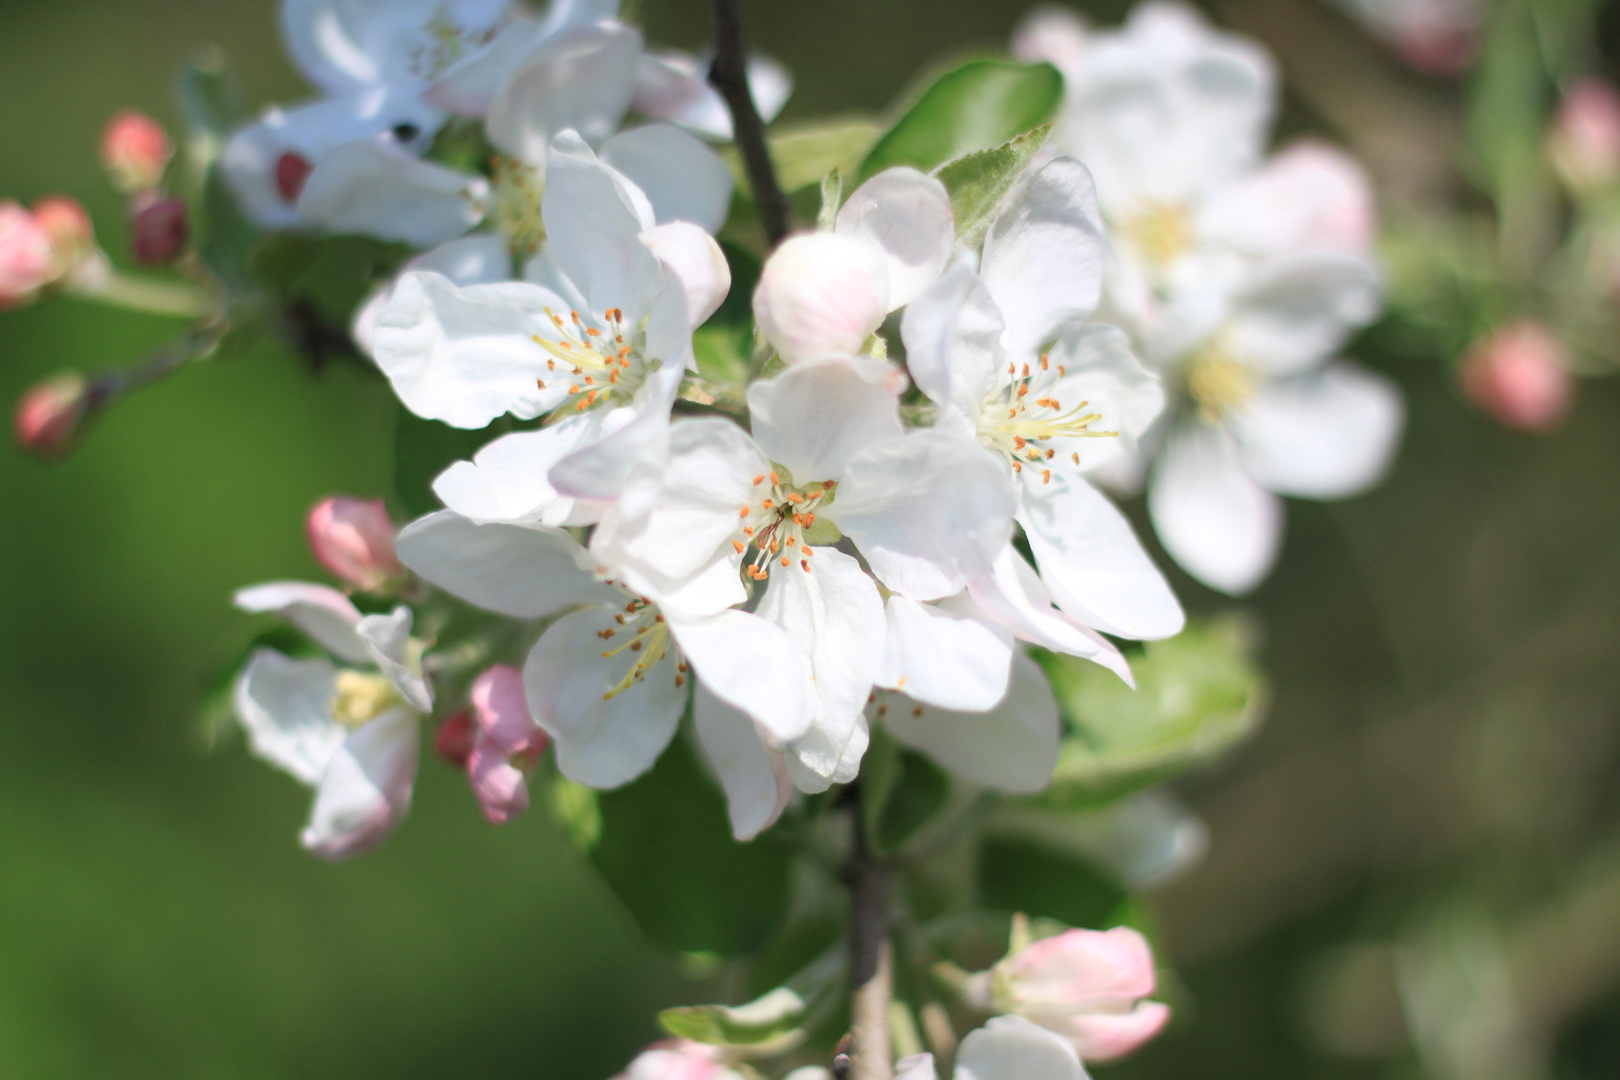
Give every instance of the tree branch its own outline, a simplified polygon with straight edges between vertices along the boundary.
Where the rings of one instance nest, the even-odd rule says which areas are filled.
[[[778,185],[770,156],[763,123],[752,98],[747,75],[747,55],[739,0],[713,0],[713,17],[715,32],[715,57],[709,72],[709,81],[726,100],[733,122],[734,140],[743,157],[753,194],[768,241],[773,248],[786,237],[790,229],[788,201]]]
[[[850,932],[852,1000],[850,1080],[892,1080],[893,1073],[889,1026],[889,1006],[892,999],[892,951],[888,937],[887,914],[890,881],[888,866],[874,858],[867,846],[858,779],[848,788],[853,811],[853,847],[849,871],[851,894]]]

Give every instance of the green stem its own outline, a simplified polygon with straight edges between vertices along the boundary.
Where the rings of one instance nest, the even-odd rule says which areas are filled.
[[[90,256],[64,280],[68,292],[114,306],[155,314],[187,318],[201,318],[217,314],[220,306],[217,300],[204,289],[190,284],[127,276],[115,269],[103,253],[98,252]]]

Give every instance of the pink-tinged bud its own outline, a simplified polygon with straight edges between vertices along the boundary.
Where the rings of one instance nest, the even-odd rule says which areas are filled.
[[[313,555],[329,572],[351,585],[366,592],[385,592],[398,583],[405,572],[395,552],[396,527],[382,501],[336,496],[322,500],[312,508],[306,520],[306,533]]]
[[[44,457],[58,457],[70,450],[89,408],[89,388],[85,379],[76,372],[63,372],[33,387],[19,400],[14,417],[14,431],[17,442],[24,449]]]
[[[1144,1000],[1155,989],[1155,969],[1151,948],[1139,932],[1125,926],[1106,931],[1076,929],[1020,947],[990,970],[971,977],[966,990],[968,1001],[982,1008],[1018,1015],[1071,1041],[1083,1061],[1105,1061],[1125,1055],[1155,1036],[1167,1023],[1171,1010],[1162,1003]]]
[[[68,196],[51,196],[36,202],[32,211],[35,221],[50,238],[57,271],[63,274],[93,249],[94,235],[91,219],[80,203]]]
[[[40,288],[53,281],[58,271],[52,238],[31,213],[15,202],[2,202],[0,206],[0,309],[19,306],[32,300]]]
[[[314,168],[309,160],[298,153],[289,151],[284,153],[277,159],[274,170],[274,178],[277,191],[288,204],[295,204],[298,200],[305,184]]]
[[[1592,194],[1613,186],[1620,178],[1620,92],[1601,79],[1582,79],[1564,95],[1548,138],[1548,152],[1554,166],[1569,189],[1578,194]]]
[[[190,239],[190,230],[187,207],[183,200],[171,198],[158,201],[137,211],[131,218],[131,248],[134,259],[144,266],[159,266],[169,264],[184,251]]]
[[[493,824],[503,824],[529,808],[528,777],[550,740],[546,732],[533,720],[528,710],[521,672],[511,666],[497,665],[481,673],[472,686],[469,694],[477,730],[466,764],[471,784],[487,819]]]
[[[116,188],[125,193],[145,191],[158,186],[172,153],[170,142],[162,126],[145,114],[130,109],[118,114],[109,122],[104,132],[100,149],[102,162]]]
[[[1402,59],[1415,70],[1430,75],[1446,77],[1456,77],[1469,69],[1478,57],[1480,48],[1480,31],[1475,25],[1419,25],[1402,30],[1394,38],[1395,49]]]
[[[1016,59],[1028,63],[1049,62],[1063,71],[1073,71],[1083,63],[1086,46],[1087,30],[1085,22],[1071,8],[1050,6],[1037,8],[1028,14],[1015,26],[1011,42],[1011,53]]]
[[[887,315],[890,290],[887,265],[883,253],[874,243],[832,233],[811,233],[788,238],[766,261],[753,298],[753,310],[762,333],[788,363],[857,354]]]
[[[446,719],[435,733],[434,748],[437,755],[446,762],[459,768],[465,768],[476,738],[476,728],[471,712],[464,710]]]
[[[1464,356],[1459,369],[1459,380],[1467,398],[1506,427],[1530,431],[1547,431],[1556,427],[1566,415],[1572,399],[1573,384],[1562,343],[1543,324],[1527,321],[1509,325],[1475,342]]]
[[[741,1075],[725,1065],[725,1053],[720,1047],[679,1039],[672,1039],[653,1044],[645,1049],[616,1080],[742,1080]]]

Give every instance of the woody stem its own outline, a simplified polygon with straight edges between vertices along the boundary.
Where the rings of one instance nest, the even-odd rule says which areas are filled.
[[[788,202],[777,182],[761,118],[753,101],[748,82],[746,46],[739,0],[714,0],[715,56],[709,72],[709,81],[726,100],[733,122],[733,138],[743,157],[753,195],[769,244],[773,247],[786,237],[791,227]]]

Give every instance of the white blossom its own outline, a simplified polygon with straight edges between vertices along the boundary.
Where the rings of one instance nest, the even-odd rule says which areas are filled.
[[[954,1080],[1086,1080],[1088,1075],[1079,1057],[1068,1041],[1018,1016],[999,1016],[964,1037],[956,1055]],[[939,1080],[931,1054],[920,1054],[903,1059],[896,1064],[896,1080]]]

